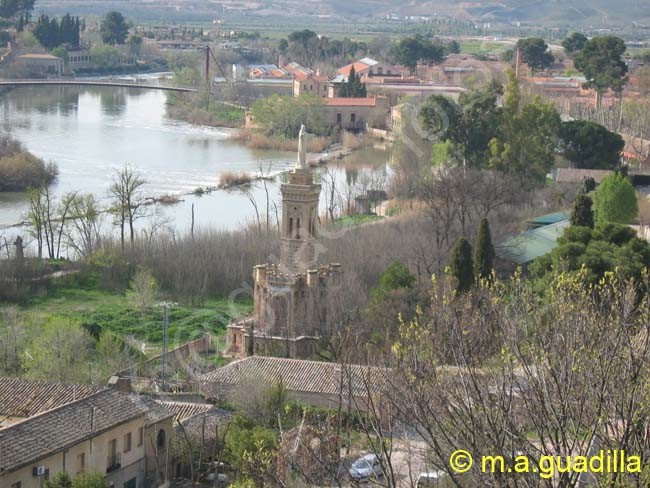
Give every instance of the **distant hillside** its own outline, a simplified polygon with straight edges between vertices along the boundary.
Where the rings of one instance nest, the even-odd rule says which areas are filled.
[[[203,19],[208,20],[219,16],[282,17],[287,20],[312,16],[348,20],[352,17],[381,17],[390,14],[431,16],[435,14],[456,19],[486,22],[508,22],[519,21],[529,23],[564,26],[595,26],[628,24],[634,22],[650,24],[650,0],[460,0],[278,0],[67,0],[37,0],[37,9],[51,13],[69,11],[76,14],[100,14],[111,8],[116,8],[134,17]]]

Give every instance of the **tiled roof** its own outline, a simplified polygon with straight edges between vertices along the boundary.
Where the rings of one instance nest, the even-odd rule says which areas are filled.
[[[356,73],[358,74],[370,69],[371,65],[369,65],[363,62],[358,61],[344,66],[338,69],[338,73],[346,76],[346,77],[350,75],[351,68],[354,67]]]
[[[145,416],[148,408],[141,403],[133,401],[129,395],[108,389],[82,399],[34,416],[0,431],[0,472],[14,470],[69,448],[83,441],[96,436],[121,424]]]
[[[325,104],[329,106],[376,106],[376,97],[370,98],[327,98],[323,99]]]
[[[555,181],[567,183],[582,183],[585,178],[592,177],[598,184],[605,177],[613,173],[609,170],[584,169],[570,168],[558,168],[553,170],[552,174]]]
[[[73,401],[87,397],[105,389],[99,386],[91,385],[69,385],[61,383],[53,383],[41,381],[34,381],[5,377],[0,377],[0,416],[23,417],[30,417],[41,412],[52,409]]]
[[[366,396],[369,389],[373,393],[381,391],[386,383],[385,374],[387,370],[374,367],[351,365],[343,365],[334,363],[256,356],[252,356],[231,363],[199,377],[198,381],[210,391],[210,384],[238,385],[252,380],[257,381],[264,381],[272,384],[281,380],[286,388],[290,391],[294,391],[335,395],[340,394],[342,381],[345,391],[357,396]]]
[[[210,404],[168,401],[159,401],[160,404],[174,414],[174,421],[183,421],[194,416],[205,413],[213,409],[214,405]]]
[[[174,412],[173,412],[160,402],[153,399],[146,395],[142,395],[135,393],[131,393],[129,396],[131,400],[137,404],[146,408],[147,412],[145,418],[145,426],[153,425],[174,416]]]

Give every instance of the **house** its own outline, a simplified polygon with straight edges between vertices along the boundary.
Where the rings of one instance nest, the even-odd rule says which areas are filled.
[[[64,61],[62,58],[48,54],[24,54],[17,56],[16,63],[23,66],[35,75],[46,76],[61,76],[64,70]]]
[[[364,410],[369,396],[380,395],[388,386],[386,374],[388,370],[383,368],[293,359],[258,356],[252,356],[236,361],[198,377],[199,388],[205,397],[219,401],[227,400],[236,389],[246,387],[250,382],[265,383],[272,386],[281,381],[287,392],[289,398],[310,405],[320,407],[337,407],[341,401],[356,409]]]
[[[328,95],[329,78],[325,75],[321,75],[319,70],[315,72],[307,73],[300,71],[294,72],[293,87],[293,93],[294,97],[298,97],[302,95],[312,95],[326,98]]]
[[[365,77],[381,76],[386,77],[394,77],[398,78],[403,76],[407,76],[410,74],[407,68],[400,66],[396,66],[379,62],[373,59],[365,57],[357,61],[344,66],[338,69],[338,73],[347,79],[350,75],[353,67],[355,72],[355,73],[363,79]]]
[[[88,385],[73,385],[2,378],[0,382],[0,409],[11,416],[12,421],[0,428],[0,486],[14,488],[41,488],[45,480],[59,472],[66,472],[73,478],[82,471],[97,471],[104,474],[107,482],[116,488],[137,488],[155,484],[166,479],[162,463],[166,456],[173,414],[160,405],[155,404],[147,397],[127,393],[114,389]]]
[[[339,127],[346,130],[353,131],[357,131],[364,130],[367,125],[380,129],[386,129],[389,115],[389,107],[387,98],[376,96],[378,97],[358,98],[328,98],[324,99],[324,124],[329,127]]]

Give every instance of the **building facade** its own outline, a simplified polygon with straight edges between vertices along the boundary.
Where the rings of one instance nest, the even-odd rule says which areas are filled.
[[[253,316],[228,326],[228,353],[237,356],[254,353],[295,358],[309,357],[318,350],[320,340],[328,336],[336,323],[340,322],[339,307],[335,306],[336,297],[340,290],[342,270],[339,264],[317,265],[318,244],[318,211],[321,186],[313,181],[313,173],[306,163],[306,133],[302,127],[298,163],[294,170],[290,172],[288,182],[281,185],[282,201],[282,219],[280,245],[281,254],[280,263],[269,263],[255,266],[253,276],[254,311]]]
[[[42,488],[44,481],[63,471],[73,479],[82,472],[97,472],[102,474],[110,486],[116,488],[143,488],[157,485],[166,479],[162,461],[166,458],[172,426],[173,413],[144,397],[111,389],[80,385],[0,379],[0,406],[0,410],[17,412],[13,422],[0,427],[0,488]],[[10,391],[17,393],[18,401]]]

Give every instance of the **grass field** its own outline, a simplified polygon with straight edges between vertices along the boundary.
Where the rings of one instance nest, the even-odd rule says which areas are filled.
[[[98,335],[103,331],[109,331],[124,337],[132,337],[154,348],[162,344],[163,328],[163,307],[154,307],[141,311],[135,304],[129,293],[109,292],[96,289],[86,289],[54,285],[45,296],[33,297],[26,306],[21,307],[21,312],[28,322],[38,322],[51,318],[63,318],[79,323],[94,335]],[[177,305],[169,310],[170,323],[168,333],[170,347],[195,339],[207,332],[219,337],[225,335],[225,327],[231,319],[245,315],[252,309],[252,301],[240,301],[234,302],[221,298],[214,298],[206,301],[202,306],[196,307]]]

